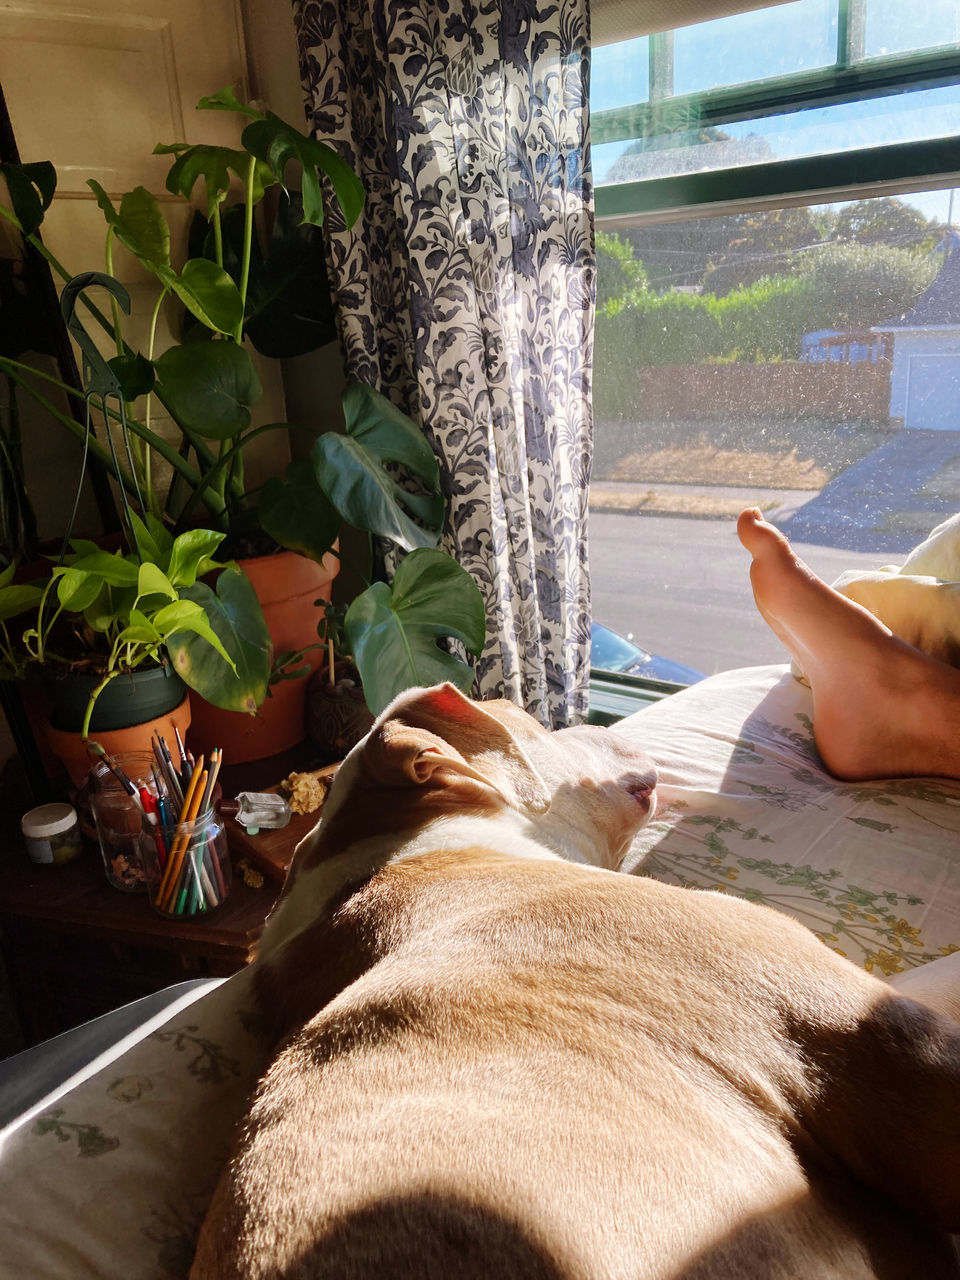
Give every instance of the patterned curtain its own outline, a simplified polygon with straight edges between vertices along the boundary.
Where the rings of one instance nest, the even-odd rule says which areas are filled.
[[[481,696],[506,696],[554,728],[583,718],[587,710],[590,602],[586,550],[587,497],[592,439],[590,390],[595,284],[591,184],[587,141],[588,51],[587,0],[294,0],[307,114],[316,135],[338,147],[360,173],[369,199],[361,223],[346,233],[329,218],[331,272],[349,375],[376,386],[422,423],[444,471],[450,516],[443,546],[473,575],[486,600],[488,636],[477,677]]]

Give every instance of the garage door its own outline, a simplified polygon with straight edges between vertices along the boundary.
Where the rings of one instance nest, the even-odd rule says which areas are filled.
[[[960,430],[960,354],[926,355],[914,355],[909,358],[907,397],[905,427],[939,430]]]

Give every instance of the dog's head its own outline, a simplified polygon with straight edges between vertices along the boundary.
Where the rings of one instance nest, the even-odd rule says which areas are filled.
[[[296,852],[293,874],[363,841],[386,837],[400,845],[435,820],[456,815],[481,819],[507,814],[519,816],[531,834],[560,855],[606,867],[616,866],[633,834],[653,813],[656,775],[653,764],[643,753],[605,729],[586,725],[552,733],[509,701],[473,702],[449,684],[405,691],[380,715],[369,734],[346,758],[335,779],[319,825]]]
[[[449,684],[405,691],[380,715],[367,737],[351,751],[337,773],[317,826],[298,846],[281,897],[266,926],[258,950],[261,960],[325,917],[337,901],[393,859],[429,849],[487,848],[512,856],[558,857],[608,869],[617,868],[633,836],[655,811],[656,770],[647,756],[608,729],[586,725],[550,733],[528,714],[507,701],[473,702]]]

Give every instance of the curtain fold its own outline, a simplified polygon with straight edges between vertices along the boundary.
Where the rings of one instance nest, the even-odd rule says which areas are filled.
[[[484,595],[489,635],[477,672],[480,694],[508,697],[554,728],[583,718],[587,711],[590,605],[586,547],[587,497],[592,449],[590,390],[595,274],[587,121],[589,31],[585,0],[540,4],[533,0],[425,0],[421,4],[381,0],[294,0],[307,115],[316,136],[335,145],[355,166],[368,192],[364,217],[350,232],[328,220],[331,274],[348,374],[376,386],[421,423],[441,462],[450,513],[443,545],[471,573]]]

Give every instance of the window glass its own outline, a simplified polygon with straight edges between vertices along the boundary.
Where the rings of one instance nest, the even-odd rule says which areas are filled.
[[[960,221],[960,197],[941,191],[675,221],[598,233],[598,296],[594,380],[595,448],[590,532],[593,620],[663,657],[704,672],[785,659],[785,652],[752,605],[746,556],[734,535],[734,517],[746,505],[757,504],[790,535],[800,554],[830,582],[846,570],[896,565],[945,516],[960,509],[960,232],[947,229],[948,220]]]
[[[789,159],[954,136],[960,132],[960,85],[950,85],[767,117],[760,119],[685,129],[679,132],[595,146],[593,160],[597,185],[612,184]]]
[[[590,550],[595,634],[628,637],[658,664],[681,664],[703,673],[785,659],[785,651],[752,605],[747,558],[735,537],[734,518],[745,505],[759,505],[828,582],[846,571],[896,565],[942,520],[960,509],[960,191],[913,192],[831,204],[756,208],[654,223],[642,216],[643,188],[636,191],[637,225],[631,226],[619,200],[615,234],[598,221],[598,289],[594,376],[595,457],[591,498]],[[724,171],[752,164],[867,152],[880,146],[960,138],[960,84],[905,82],[898,92],[867,63],[864,76],[880,93],[840,102],[823,70],[836,65],[839,0],[797,0],[788,4],[677,30],[658,56],[654,101],[646,102],[647,50],[618,63],[615,47],[596,51],[591,106],[606,118],[595,119],[594,172],[598,188],[690,173],[718,172],[711,188],[722,196]],[[865,29],[865,56],[908,55],[959,39],[960,0],[847,0],[852,45]],[[770,78],[804,72],[834,100],[789,111]],[[711,90],[766,82],[766,97],[740,101],[697,101]]]
[[[625,105],[645,102],[649,95],[649,38],[645,36],[593,49],[591,57],[591,111],[595,113]]]
[[[791,3],[722,18],[677,30],[674,36],[674,93],[684,94],[832,65],[837,57],[837,0],[795,0]]]
[[[960,0],[925,0],[921,3],[906,4],[901,0],[866,0],[866,26],[865,51],[868,57],[922,49],[960,41]]]

